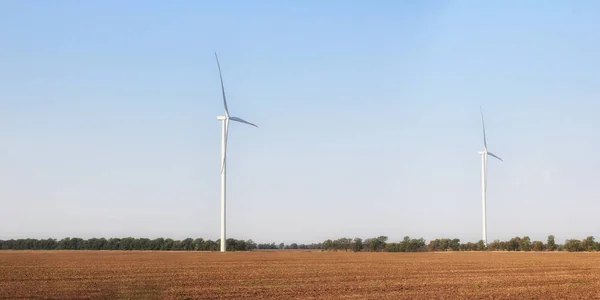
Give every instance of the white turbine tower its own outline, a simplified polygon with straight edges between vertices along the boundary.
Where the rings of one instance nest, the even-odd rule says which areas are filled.
[[[220,251],[225,253],[226,249],[226,152],[228,133],[228,126],[230,120],[250,125],[255,127],[259,127],[254,124],[237,117],[230,116],[228,110],[221,70],[217,54],[215,52],[215,56],[218,66],[221,84],[223,101],[225,112],[225,116],[219,116],[216,118],[222,122],[222,139],[221,163],[222,161],[221,170],[221,240]]]
[[[486,176],[487,166],[487,155],[491,156],[501,161],[503,160],[493,153],[488,151],[487,146],[485,127],[482,109],[480,106],[480,110],[482,121],[483,132],[484,150],[478,153],[482,156],[482,201],[483,223],[483,241],[487,247],[487,234],[486,213],[486,194],[487,180]]]

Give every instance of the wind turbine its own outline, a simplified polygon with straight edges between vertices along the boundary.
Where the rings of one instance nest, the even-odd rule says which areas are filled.
[[[220,252],[226,252],[226,152],[229,120],[250,125],[258,128],[258,126],[242,119],[238,117],[230,116],[228,109],[222,75],[217,53],[215,51],[215,56],[219,72],[221,84],[223,101],[225,112],[225,116],[219,116],[216,118],[222,122],[221,163],[222,161],[221,170],[221,235]]]
[[[486,194],[487,180],[486,176],[487,166],[487,155],[491,156],[501,161],[504,161],[500,157],[491,152],[488,151],[487,146],[485,127],[482,109],[480,106],[480,110],[482,122],[483,132],[484,150],[478,153],[482,156],[482,202],[483,224],[483,241],[487,247],[487,235],[486,212]]]

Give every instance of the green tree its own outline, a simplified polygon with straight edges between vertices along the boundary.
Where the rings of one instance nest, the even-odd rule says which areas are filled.
[[[592,236],[588,236],[586,239],[581,242],[581,247],[583,251],[594,251],[596,247],[595,238]]]
[[[388,238],[387,236],[380,236],[375,239],[376,242],[375,251],[381,251],[385,249]]]
[[[178,251],[183,250],[183,245],[181,240],[174,240],[173,245],[170,250],[174,250]]]
[[[255,244],[253,240],[249,239],[250,240],[245,241],[246,246],[246,250],[251,251],[249,250],[253,250],[257,248],[257,244],[256,243]]]
[[[521,238],[517,236],[517,237],[512,238],[507,242],[506,249],[509,251],[519,251],[521,243]]]
[[[151,250],[163,250],[163,245],[165,241],[165,239],[161,237],[162,238],[157,238],[153,240],[152,239],[151,246]]]
[[[239,251],[241,246],[239,242],[236,240],[232,238],[228,238],[227,240],[226,238],[226,251]],[[245,246],[245,242],[244,241],[243,246]]]
[[[361,238],[355,238],[353,241],[352,245],[352,249],[354,252],[358,252],[362,251],[363,247],[363,242]]]
[[[386,246],[385,251],[390,252],[400,252],[400,244],[398,243],[386,243]]]
[[[544,251],[545,246],[544,245],[542,241],[534,241],[532,246],[532,250],[535,251]]]
[[[531,251],[531,241],[529,237],[527,236],[526,236],[522,238],[519,246],[519,250],[522,251]]]
[[[194,250],[199,251],[207,251],[204,248],[204,240],[201,238],[196,238],[193,243],[194,245]]]
[[[455,238],[456,239],[452,239],[449,244],[449,248],[454,251],[459,251],[460,247],[460,240]]]
[[[489,244],[488,245],[488,249],[492,251],[497,251],[501,250],[501,244],[500,240],[495,240]]]
[[[215,241],[209,240],[208,240],[204,242],[206,252],[207,251],[216,251],[220,250],[220,240]]]
[[[411,239],[410,242],[410,246],[409,251],[414,252],[419,252],[426,251],[426,243],[424,239],[422,238],[418,238],[420,239]]]
[[[441,249],[441,244],[439,239],[435,239],[430,241],[427,247],[429,251],[440,251]]]
[[[549,235],[547,241],[547,250],[550,251],[555,251],[557,248],[555,241],[555,239],[554,235]]]
[[[327,240],[322,243],[322,249],[325,250],[333,250],[333,241],[330,239]]]
[[[352,239],[348,238],[341,238],[340,241],[341,249],[347,251],[352,249],[352,245],[353,243]]]
[[[165,239],[163,244],[162,245],[160,250],[167,250],[167,251],[172,249],[174,245],[174,240],[170,238],[166,238],[168,239]]]
[[[119,250],[133,250],[133,245],[134,239],[131,237],[127,237],[122,239],[121,238]]]
[[[152,248],[152,244],[150,239],[148,238],[140,238],[138,242],[139,244],[139,248],[142,250],[151,250]],[[136,246],[137,248],[137,245]]]
[[[584,248],[582,247],[582,243],[580,240],[574,239],[568,239],[570,240],[566,240],[565,244],[563,246],[564,250],[568,251],[569,252],[584,251]]]
[[[409,236],[405,236],[401,242],[399,243],[398,247],[398,251],[401,252],[406,252],[410,251],[410,240],[411,240]]]
[[[58,241],[57,245],[57,249],[60,250],[71,250],[71,242],[69,236]]]
[[[482,251],[486,250],[486,246],[484,241],[483,240],[479,240],[476,245],[476,249],[474,250],[478,251]]]
[[[477,249],[477,244],[471,242],[467,242],[467,243],[463,245],[463,250],[466,251],[476,251]]]
[[[194,250],[194,246],[193,239],[189,238],[187,238],[181,241],[181,250],[190,251],[190,250]]]
[[[120,245],[121,239],[119,238],[110,238],[107,243],[107,246],[106,246],[108,250],[118,250],[120,249]]]

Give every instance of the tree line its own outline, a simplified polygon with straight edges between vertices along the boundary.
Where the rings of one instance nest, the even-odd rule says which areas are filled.
[[[194,239],[188,238],[181,240],[174,240],[170,238],[158,238],[154,239],[144,238],[134,238],[130,237],[122,238],[94,238],[86,239],[68,237],[60,240],[52,239],[22,239],[0,240],[0,249],[7,250],[157,250],[168,251],[172,250],[183,251],[216,251],[220,250],[220,240],[215,241],[198,238]],[[257,244],[250,240],[227,239],[227,251],[243,251],[252,250],[257,248]]]
[[[306,244],[300,244],[268,243],[258,244],[250,240],[227,239],[227,251],[278,250],[287,250],[306,249],[330,251],[377,252],[411,252],[446,251],[567,251],[571,252],[580,251],[600,251],[600,243],[595,241],[594,237],[590,236],[583,240],[569,239],[563,244],[556,244],[554,235],[550,235],[546,241],[532,241],[528,236],[511,238],[507,241],[495,240],[487,245],[481,240],[476,243],[469,242],[461,243],[459,239],[450,239],[446,238],[431,240],[428,244],[424,238],[411,238],[407,236],[399,242],[388,242],[388,236],[382,236],[364,239],[358,238],[342,238],[334,240],[329,239],[320,243]],[[220,240],[213,241],[200,238],[192,239],[174,240],[170,238],[158,238],[154,239],[144,238],[94,238],[86,239],[68,237],[60,240],[54,239],[22,239],[0,240],[0,249],[5,250],[144,250],[167,251],[220,251]]]
[[[360,238],[351,239],[347,238],[343,238],[335,240],[327,240],[322,243],[321,249],[332,251],[351,251],[358,252],[362,251],[377,252],[422,252],[445,251],[566,251],[570,252],[585,251],[600,251],[600,242],[596,242],[594,237],[590,236],[583,240],[573,239],[569,239],[563,244],[557,244],[553,235],[549,235],[545,243],[542,241],[532,241],[528,236],[511,238],[510,240],[506,241],[495,240],[487,245],[482,239],[476,243],[469,242],[465,243],[461,243],[459,239],[451,239],[445,238],[432,240],[428,243],[422,238],[411,238],[407,236],[400,242],[387,242],[388,238],[384,236],[366,239],[364,241]]]

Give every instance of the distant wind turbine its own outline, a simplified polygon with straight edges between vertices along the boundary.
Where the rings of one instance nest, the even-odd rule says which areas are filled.
[[[222,122],[222,133],[221,170],[221,237],[220,252],[226,252],[226,154],[229,120],[234,121],[250,125],[258,128],[258,126],[242,119],[238,117],[230,116],[228,109],[222,75],[220,66],[217,54],[215,52],[215,56],[218,66],[221,84],[223,101],[225,112],[225,116],[219,116],[216,118]]]
[[[480,110],[482,122],[483,132],[484,150],[478,153],[482,156],[482,201],[483,223],[483,241],[487,247],[487,235],[486,212],[486,195],[487,179],[486,175],[487,169],[487,155],[491,156],[501,161],[504,161],[500,157],[491,152],[490,153],[487,149],[486,133],[482,109],[480,106]]]

